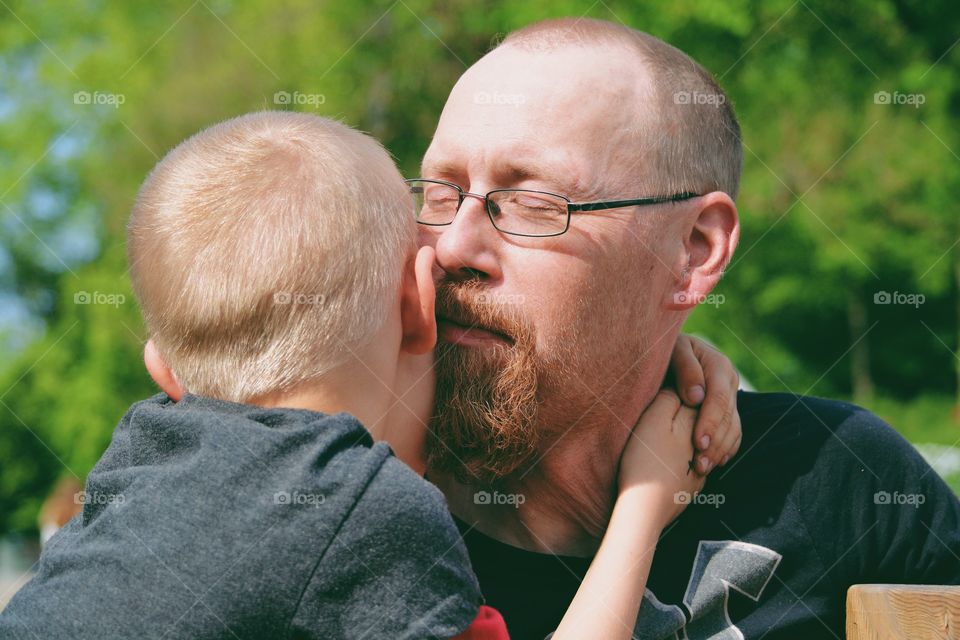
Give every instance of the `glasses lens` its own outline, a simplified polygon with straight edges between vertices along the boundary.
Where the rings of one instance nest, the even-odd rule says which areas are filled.
[[[446,225],[452,222],[457,212],[460,201],[460,193],[456,188],[444,184],[425,181],[409,181],[408,186],[413,202],[414,212],[418,223],[430,225]]]
[[[495,191],[489,195],[489,209],[496,228],[506,233],[535,236],[548,236],[561,234],[567,230],[569,215],[567,207],[568,201],[560,196],[534,191],[510,190],[508,191]]]

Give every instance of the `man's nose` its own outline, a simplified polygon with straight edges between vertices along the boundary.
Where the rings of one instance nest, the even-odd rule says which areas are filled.
[[[434,228],[438,234],[435,246],[438,263],[448,275],[456,279],[479,278],[485,280],[495,280],[500,278],[499,258],[496,249],[502,241],[499,233],[492,224],[487,213],[483,197],[467,194],[464,199],[452,223],[447,226]]]

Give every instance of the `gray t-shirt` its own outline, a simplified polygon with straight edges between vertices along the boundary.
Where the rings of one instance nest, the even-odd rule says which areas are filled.
[[[133,405],[117,427],[110,446],[88,477],[82,512],[51,540],[42,555],[36,576],[13,599],[0,616],[0,638],[445,638],[463,631],[475,617],[482,598],[462,542],[441,493],[393,456],[386,443],[374,443],[365,428],[349,414],[327,415],[305,410],[268,409],[188,395],[176,404],[161,394]]]

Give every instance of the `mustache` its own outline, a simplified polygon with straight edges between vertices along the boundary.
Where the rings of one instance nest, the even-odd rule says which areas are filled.
[[[500,302],[488,288],[477,280],[457,281],[443,279],[436,286],[436,315],[438,319],[451,321],[465,327],[474,327],[499,334],[513,344],[532,345],[533,329],[517,305]]]

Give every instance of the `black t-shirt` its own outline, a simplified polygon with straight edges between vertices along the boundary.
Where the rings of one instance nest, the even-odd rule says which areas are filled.
[[[744,436],[738,457],[711,474],[703,491],[660,538],[634,636],[652,640],[686,638],[690,640],[737,638],[776,640],[844,637],[845,596],[849,585],[863,583],[960,584],[960,503],[954,493],[903,438],[873,414],[848,403],[784,394],[739,393],[738,404]],[[543,639],[556,628],[589,565],[589,559],[532,553],[493,540],[459,522],[487,603],[503,613],[514,640]]]
[[[34,576],[0,614],[0,638],[321,638],[384,638],[414,640],[455,636],[472,622],[480,605],[480,592],[442,493],[393,456],[386,443],[374,443],[363,425],[347,413],[328,415],[307,410],[262,408],[189,395],[175,404],[162,394],[132,406],[116,430],[110,445],[87,479],[83,511],[49,541]]]

